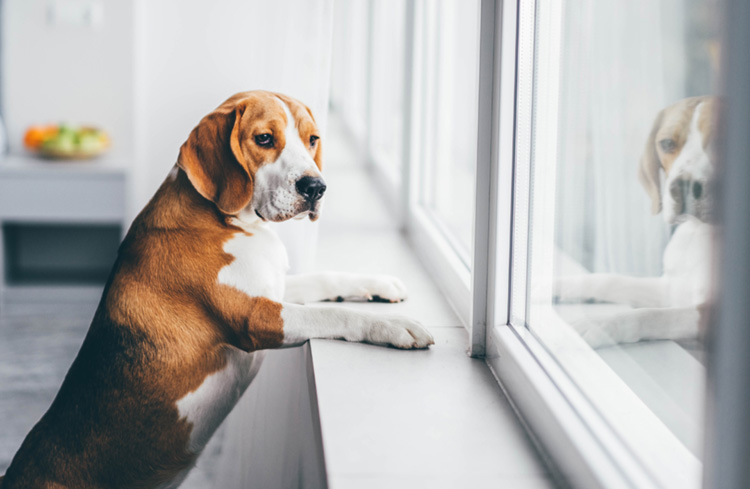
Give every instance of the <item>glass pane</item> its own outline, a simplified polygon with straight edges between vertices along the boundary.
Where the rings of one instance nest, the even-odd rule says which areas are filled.
[[[381,166],[394,181],[399,181],[402,156],[405,106],[404,102],[405,26],[406,0],[380,0],[372,4],[371,82],[371,150],[374,163]]]
[[[476,155],[479,34],[479,0],[471,0],[464,2],[446,1],[426,2],[424,20],[423,89],[424,101],[422,155],[421,202],[432,212],[464,259],[468,261],[472,241]]]
[[[368,9],[368,2],[357,1],[353,2],[334,2],[334,11],[331,76],[331,103],[347,124],[355,136],[361,141],[365,141],[367,122],[367,57],[369,24]]]
[[[718,0],[586,0],[559,2],[540,0],[536,2],[530,164],[528,241],[513,244],[529,256],[528,282],[514,280],[514,297],[525,297],[524,310],[515,309],[512,317],[525,322],[616,430],[641,430],[640,418],[653,420],[643,439],[674,440],[697,458],[701,457],[705,376],[701,308],[709,301],[713,234],[714,118],[718,105],[715,97],[720,33],[717,27]],[[670,455],[649,452],[652,447],[633,447],[644,458]],[[696,483],[699,474],[691,473],[684,476]],[[519,161],[517,172],[530,162]],[[516,217],[523,222],[522,207]]]

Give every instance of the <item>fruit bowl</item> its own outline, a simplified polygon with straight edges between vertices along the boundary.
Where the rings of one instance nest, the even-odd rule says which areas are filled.
[[[111,143],[105,131],[92,126],[75,126],[67,124],[58,124],[60,125],[32,126],[27,130],[23,141],[27,149],[41,157],[54,160],[89,159],[100,155],[106,151]]]

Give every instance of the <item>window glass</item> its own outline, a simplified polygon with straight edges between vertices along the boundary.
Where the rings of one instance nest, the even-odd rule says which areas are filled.
[[[403,145],[405,106],[404,100],[405,66],[405,24],[406,0],[380,0],[372,3],[372,26],[370,94],[371,114],[371,127],[370,131],[372,159],[375,164],[380,165],[394,182],[400,181],[400,173]]]
[[[717,27],[718,0],[584,0],[561,2],[538,0],[532,18],[536,28],[527,48],[533,56],[529,133],[518,127],[517,154],[516,180],[512,322],[529,328],[617,431],[638,431],[649,414],[654,420],[644,438],[674,439],[698,460],[701,456],[705,375],[703,334],[702,312],[711,299],[711,268],[714,214],[714,118],[719,105],[715,96],[720,34]],[[652,446],[633,447],[644,457],[662,457]],[[519,85],[519,107],[526,87]],[[693,484],[700,474],[687,473]]]
[[[421,104],[422,142],[420,188],[420,202],[429,210],[466,263],[468,264],[472,241],[476,158],[479,27],[479,0],[472,0],[464,2],[446,1],[425,2],[423,15],[422,70]]]
[[[332,49],[331,104],[342,117],[354,136],[361,142],[365,140],[367,121],[367,57],[369,25],[368,2],[356,1],[334,2],[333,42]]]

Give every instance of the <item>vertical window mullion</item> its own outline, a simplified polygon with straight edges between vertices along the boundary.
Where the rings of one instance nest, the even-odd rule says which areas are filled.
[[[499,54],[496,69],[496,75],[499,79],[499,87],[496,100],[497,122],[496,132],[497,144],[492,156],[496,171],[492,178],[494,183],[493,194],[494,206],[490,221],[496,227],[491,239],[489,266],[490,270],[486,338],[490,337],[491,326],[508,326],[510,319],[510,299],[513,215],[513,183],[515,148],[516,98],[517,25],[518,0],[502,1],[502,6],[497,13],[498,23],[498,34],[496,34],[496,49]]]
[[[482,0],[480,11],[480,29],[479,50],[477,155],[475,193],[472,281],[471,330],[470,354],[475,357],[484,356],[486,349],[486,331],[488,315],[490,279],[490,272],[489,268],[493,246],[495,229],[492,218],[496,207],[497,195],[493,190],[493,183],[497,168],[497,127],[498,117],[496,96],[499,88],[497,45],[497,34],[499,29],[497,0]]]
[[[514,284],[513,291],[510,295],[509,312],[510,321],[520,326],[525,326],[526,320],[528,266],[530,175],[531,150],[532,146],[534,43],[536,2],[520,0],[518,8],[518,23],[516,79],[516,107],[513,188],[513,231],[511,278]]]
[[[399,205],[401,226],[406,228],[408,222],[409,206],[412,199],[412,162],[417,160],[412,158],[415,153],[415,136],[419,134],[419,127],[416,123],[416,117],[419,113],[418,106],[413,99],[419,91],[415,86],[419,78],[416,73],[418,58],[416,54],[417,41],[415,37],[418,33],[416,11],[416,2],[410,0],[406,5],[406,12],[404,18],[404,37],[405,43],[403,91],[404,97],[404,131],[402,148],[401,181],[400,197],[401,201]]]

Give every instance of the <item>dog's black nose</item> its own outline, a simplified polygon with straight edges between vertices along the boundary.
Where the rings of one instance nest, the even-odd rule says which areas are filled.
[[[703,187],[701,183],[699,182],[695,182],[694,181],[692,191],[693,189],[693,195],[696,199],[700,199],[702,194],[703,194]]]
[[[297,191],[307,200],[311,202],[314,202],[320,199],[324,194],[327,187],[323,179],[318,177],[304,176],[296,182]]]

